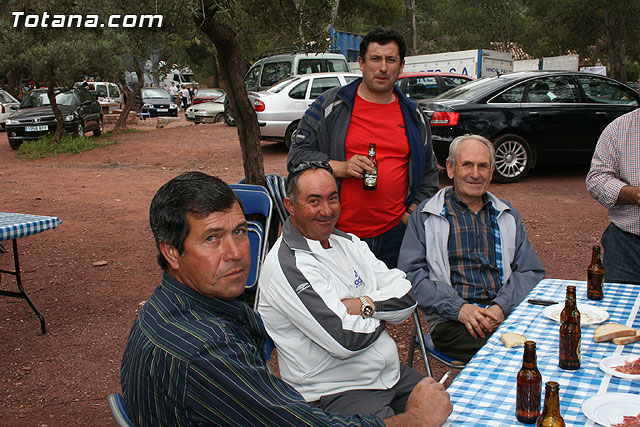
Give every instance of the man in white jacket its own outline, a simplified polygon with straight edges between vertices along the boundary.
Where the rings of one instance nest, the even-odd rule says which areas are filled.
[[[269,253],[261,270],[259,310],[269,334],[276,344],[281,377],[295,388],[311,405],[343,414],[369,413],[384,418],[403,412],[413,388],[422,380],[429,384],[429,394],[424,402],[432,408],[432,425],[442,425],[452,408],[449,398],[443,387],[408,367],[400,364],[395,341],[386,333],[386,322],[399,323],[411,315],[417,304],[409,282],[400,270],[387,268],[384,262],[376,259],[366,243],[354,236],[334,228],[340,214],[338,189],[330,167],[326,162],[313,161],[303,163],[292,169],[288,179],[285,205],[291,216],[284,224],[282,234]]]

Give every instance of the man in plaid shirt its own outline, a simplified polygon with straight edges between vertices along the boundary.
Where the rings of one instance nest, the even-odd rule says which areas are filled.
[[[598,141],[591,163],[591,167],[586,179],[586,188],[595,199],[608,210],[608,216],[611,222],[603,234],[601,241],[604,248],[603,261],[606,282],[640,284],[640,109],[637,109],[616,119],[605,128]]]
[[[508,201],[498,198],[487,191],[495,165],[495,151],[492,143],[482,136],[465,135],[455,139],[451,144],[447,164],[447,172],[454,186],[443,188],[431,198],[421,203],[410,217],[400,251],[398,267],[407,272],[407,278],[412,282],[418,305],[426,315],[434,344],[440,352],[466,363],[484,344],[505,318],[525,297],[538,282],[544,278],[545,272],[528,238],[518,212]]]

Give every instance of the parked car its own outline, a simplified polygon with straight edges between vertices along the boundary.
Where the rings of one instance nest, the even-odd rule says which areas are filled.
[[[20,104],[18,110],[6,120],[6,129],[10,146],[17,150],[23,141],[37,139],[49,133],[55,132],[57,124],[51,107],[46,89],[37,89],[29,92]],[[65,134],[71,134],[77,136],[81,136],[92,130],[95,137],[103,134],[103,116],[101,107],[93,95],[81,88],[73,88],[73,89],[57,93],[56,102],[65,120]]]
[[[340,86],[344,86],[360,77],[358,74],[341,72],[342,73],[319,73],[300,75],[290,77],[262,92],[251,92],[249,96],[256,112],[263,140],[283,141],[288,149],[291,144],[291,138],[306,110],[320,94],[329,89]]]
[[[178,106],[173,100],[171,95],[165,89],[159,88],[148,88],[146,87],[141,89],[140,93],[136,98],[134,104],[134,109],[139,112],[142,111],[149,112],[151,117],[164,116],[172,116],[176,117],[178,113]]]
[[[349,68],[345,56],[339,53],[331,52],[310,53],[296,48],[280,48],[263,52],[258,60],[249,70],[244,77],[244,81],[247,91],[263,91],[286,78],[293,75],[326,72],[348,72]]]
[[[192,105],[208,102],[214,101],[226,93],[221,89],[198,89],[192,101]]]
[[[220,100],[220,97],[214,101],[201,103],[191,106],[186,110],[185,115],[187,121],[191,121],[197,124],[202,123],[216,123],[224,121],[224,100]]]
[[[4,90],[0,89],[0,126],[5,130],[5,123],[8,117],[16,111],[18,106],[20,102],[8,92]]]
[[[225,94],[216,101],[221,102],[222,102],[224,107],[224,115],[223,117],[226,124],[231,127],[236,126],[235,120],[231,112],[230,104],[226,94]]]
[[[434,151],[439,162],[444,165],[450,143],[455,137],[469,133],[485,136],[494,143],[496,150],[496,166],[494,177],[499,182],[515,182],[523,179],[533,167],[542,165],[565,164],[589,164],[597,141],[606,126],[616,118],[637,108],[640,104],[640,94],[618,81],[600,75],[578,72],[546,71],[527,71],[502,75],[470,82],[439,95],[424,107],[430,121]]]
[[[471,76],[459,74],[438,72],[413,72],[400,74],[396,84],[406,96],[422,105],[425,101],[433,99],[436,96],[458,86],[474,80]]]

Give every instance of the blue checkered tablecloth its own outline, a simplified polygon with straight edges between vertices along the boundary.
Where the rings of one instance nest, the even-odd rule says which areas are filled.
[[[610,342],[597,343],[593,342],[593,333],[596,326],[582,326],[581,367],[578,371],[566,371],[558,368],[559,323],[542,315],[544,307],[527,303],[525,299],[508,317],[486,344],[467,365],[448,388],[454,408],[446,424],[452,426],[511,426],[524,425],[515,418],[516,376],[522,364],[523,347],[505,348],[499,337],[504,332],[517,332],[536,342],[538,367],[543,379],[543,396],[545,381],[557,381],[560,385],[560,401],[561,413],[567,426],[594,426],[583,413],[581,408],[583,401],[592,396],[606,392],[640,393],[640,382],[621,379],[604,373],[597,365],[603,358],[614,355],[634,355],[640,358],[640,343],[618,346]],[[564,302],[567,285],[572,284],[577,287],[577,302],[597,306],[607,311],[610,316],[609,321],[623,324],[640,329],[640,318],[638,314],[640,303],[640,286],[617,284],[605,284],[605,295],[602,301],[591,301],[586,298],[586,282],[549,279],[545,279],[536,286],[527,298],[543,299]]]
[[[25,214],[0,212],[0,241],[9,240],[25,237],[36,234],[49,229],[55,228],[63,222],[56,217],[44,216]]]

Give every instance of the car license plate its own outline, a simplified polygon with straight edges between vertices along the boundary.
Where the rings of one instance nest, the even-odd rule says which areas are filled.
[[[187,117],[190,118],[195,118],[195,114],[187,114]]]
[[[36,125],[34,126],[25,126],[25,131],[29,132],[40,131],[44,131],[48,130],[48,126],[46,125]]]
[[[158,108],[160,109],[157,109],[158,112],[168,112],[168,109]]]

